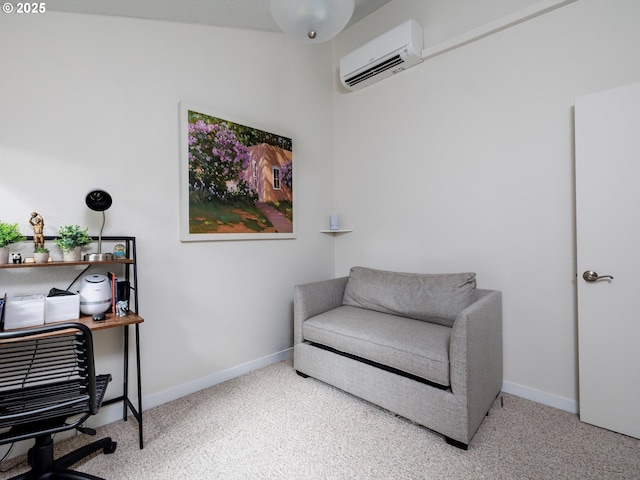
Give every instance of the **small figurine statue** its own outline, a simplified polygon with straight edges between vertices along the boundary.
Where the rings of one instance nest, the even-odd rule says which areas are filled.
[[[13,265],[14,264],[18,264],[22,263],[22,257],[20,253],[11,253]]]
[[[128,307],[128,301],[124,300],[123,300],[116,302],[116,313],[118,317],[123,317],[127,315]]]
[[[34,244],[34,249],[37,249],[39,247],[44,247],[44,237],[43,233],[44,229],[44,222],[43,217],[36,212],[32,212],[29,222],[32,226],[34,230],[34,234],[33,238]]]

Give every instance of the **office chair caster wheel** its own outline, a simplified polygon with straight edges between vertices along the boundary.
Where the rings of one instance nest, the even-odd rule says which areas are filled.
[[[111,442],[108,446],[104,448],[103,453],[106,454],[111,454],[115,452],[117,447],[117,442]]]

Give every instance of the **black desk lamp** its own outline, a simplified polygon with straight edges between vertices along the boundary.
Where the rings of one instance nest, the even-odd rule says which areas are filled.
[[[103,218],[102,226],[100,230],[98,241],[98,253],[92,253],[84,255],[84,259],[90,261],[104,261],[113,259],[113,253],[101,253],[102,241],[102,233],[105,225],[106,217],[105,212],[112,204],[112,197],[106,192],[102,190],[93,190],[87,194],[85,201],[87,206],[92,210],[102,212]]]

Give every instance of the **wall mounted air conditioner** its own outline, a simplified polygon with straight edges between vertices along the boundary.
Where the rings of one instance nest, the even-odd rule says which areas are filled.
[[[367,43],[340,59],[340,78],[343,85],[350,90],[358,90],[422,62],[423,36],[423,29],[415,20],[409,20]]]

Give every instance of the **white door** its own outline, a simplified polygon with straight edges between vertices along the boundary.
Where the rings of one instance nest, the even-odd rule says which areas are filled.
[[[577,261],[580,417],[582,421],[635,437],[640,438],[640,179],[640,83],[578,98],[575,103]]]

